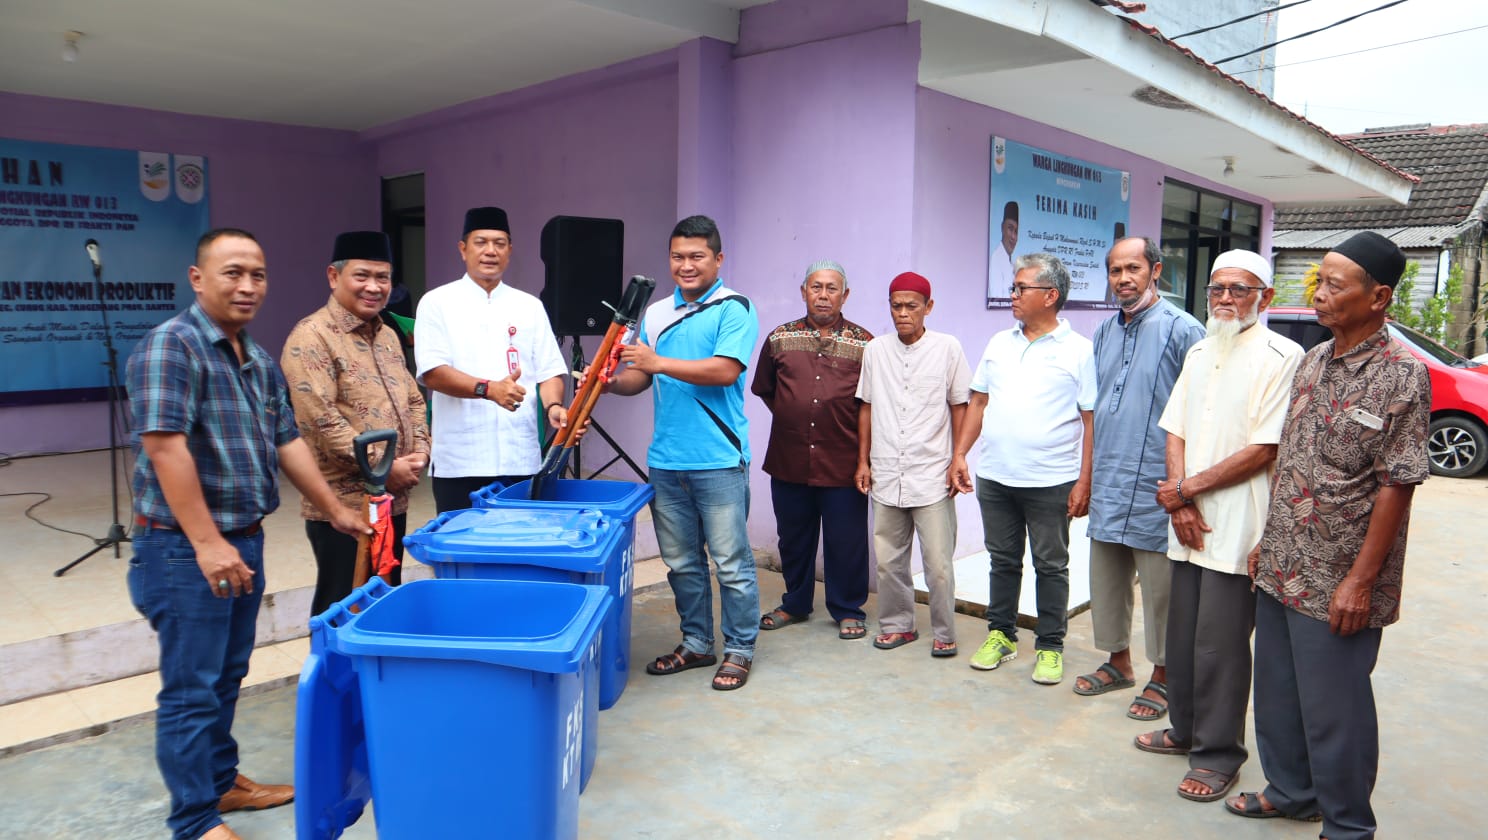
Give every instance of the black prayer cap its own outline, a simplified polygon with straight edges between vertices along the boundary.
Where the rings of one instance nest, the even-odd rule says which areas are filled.
[[[503,208],[489,206],[473,208],[467,211],[462,232],[462,239],[475,230],[496,230],[511,233],[507,215]]]
[[[362,260],[392,263],[392,252],[390,239],[387,234],[380,231],[353,231],[340,233],[336,238],[331,259],[332,263],[347,260]]]
[[[1380,234],[1372,231],[1363,231],[1349,238],[1331,250],[1358,264],[1375,282],[1395,288],[1405,268],[1406,259],[1402,251],[1392,241]]]
[[[1003,216],[1004,221],[1010,220],[1019,221],[1019,207],[1016,201],[1007,201],[1004,207]]]

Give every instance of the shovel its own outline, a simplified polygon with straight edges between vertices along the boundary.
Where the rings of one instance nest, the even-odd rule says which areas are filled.
[[[362,509],[365,523],[373,532],[359,535],[353,582],[353,589],[363,586],[374,572],[386,580],[398,561],[393,552],[392,496],[386,492],[386,481],[396,456],[398,432],[394,429],[364,431],[354,439],[354,454],[361,472],[365,494]],[[371,444],[386,442],[381,459],[375,466],[370,463],[368,450]]]

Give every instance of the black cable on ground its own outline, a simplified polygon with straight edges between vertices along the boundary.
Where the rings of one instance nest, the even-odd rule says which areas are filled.
[[[39,491],[25,491],[13,493],[0,493],[0,498],[8,497],[39,496],[44,497],[29,506],[24,512],[25,516],[40,525],[49,529],[63,533],[79,536],[96,543],[101,542],[89,534],[68,529],[53,525],[42,520],[32,513],[35,509],[53,498],[50,493]]]

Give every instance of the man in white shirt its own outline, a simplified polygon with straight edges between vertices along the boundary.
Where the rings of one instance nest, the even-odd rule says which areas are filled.
[[[1096,396],[1093,344],[1057,315],[1070,291],[1070,273],[1055,255],[1040,253],[1019,257],[1011,298],[1017,325],[992,337],[972,375],[967,419],[957,437],[951,470],[955,490],[977,494],[990,566],[987,639],[971,658],[970,667],[988,672],[1017,656],[1017,607],[1021,588],[1025,534],[1031,540],[1038,613],[1034,683],[1057,685],[1063,677],[1062,650],[1067,623],[1069,525],[1072,518],[1085,515],[1090,498],[1093,412]],[[965,455],[978,438],[981,446],[974,487]]]
[[[431,290],[422,297],[417,310],[415,352],[418,380],[431,390],[433,421],[430,472],[438,512],[469,508],[469,494],[497,480],[509,485],[530,478],[542,464],[537,408],[528,391],[535,386],[550,429],[559,429],[566,423],[564,363],[546,313],[538,298],[502,282],[513,251],[508,215],[499,207],[480,207],[467,211],[459,248],[468,272],[457,281]]]
[[[927,329],[923,323],[934,307],[929,280],[913,272],[903,272],[889,284],[889,301],[896,333],[877,337],[865,347],[858,389],[859,460],[854,482],[860,492],[871,496],[874,515],[873,543],[878,565],[879,630],[873,644],[880,649],[893,649],[918,639],[910,563],[913,537],[918,534],[928,590],[933,633],[932,656],[949,658],[957,653],[954,619],[954,551],[956,539],[956,516],[949,479],[952,448],[967,408],[969,375],[962,347],[954,337]]]
[[[1167,478],[1158,487],[1157,500],[1170,514],[1169,554],[1172,578],[1166,645],[1170,727],[1136,737],[1137,749],[1163,754],[1187,754],[1190,768],[1178,788],[1179,796],[1202,803],[1222,798],[1233,785],[1248,754],[1243,742],[1252,661],[1250,645],[1256,606],[1246,559],[1260,540],[1269,504],[1271,475],[1290,401],[1291,381],[1304,352],[1300,346],[1257,322],[1273,296],[1271,264],[1257,253],[1233,249],[1217,257],[1207,288],[1210,313],[1206,336],[1191,348],[1158,425],[1167,433]]]

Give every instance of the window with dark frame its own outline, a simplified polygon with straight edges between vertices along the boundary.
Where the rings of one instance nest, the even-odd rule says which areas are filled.
[[[1207,320],[1207,299],[1203,292],[1210,268],[1219,254],[1230,249],[1258,250],[1260,235],[1260,206],[1177,181],[1167,180],[1164,185],[1161,240],[1164,267],[1158,290],[1167,300],[1202,321]]]

